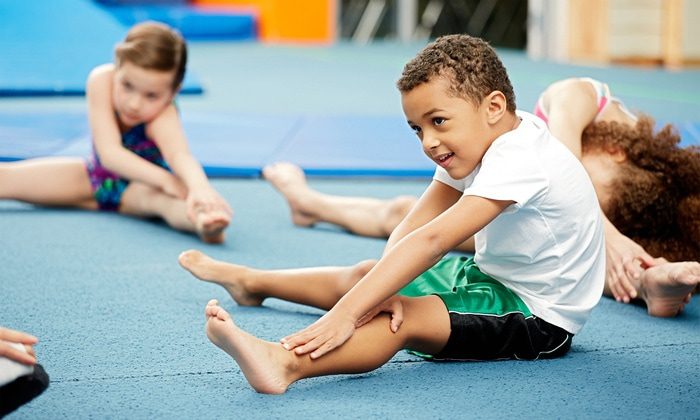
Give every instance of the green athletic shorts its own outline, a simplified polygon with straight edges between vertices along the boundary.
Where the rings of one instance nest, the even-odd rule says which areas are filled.
[[[429,355],[413,352],[424,357],[441,360],[484,360],[507,359],[531,359],[560,357],[568,352],[571,344],[572,334],[533,315],[528,307],[518,295],[496,280],[481,272],[472,258],[461,256],[445,258],[400,290],[399,294],[408,297],[436,295],[442,299],[450,315],[451,333],[445,348],[437,355]]]

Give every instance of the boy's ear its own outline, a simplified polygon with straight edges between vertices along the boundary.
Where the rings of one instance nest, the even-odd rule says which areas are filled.
[[[500,91],[497,90],[492,92],[484,99],[486,102],[488,115],[488,119],[489,123],[495,123],[499,121],[507,111],[507,102],[504,94]]]

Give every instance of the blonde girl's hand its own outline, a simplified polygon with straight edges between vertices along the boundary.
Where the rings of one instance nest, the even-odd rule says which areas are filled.
[[[357,321],[350,316],[339,311],[331,309],[330,311],[306,328],[298,332],[283,338],[280,342],[286,350],[294,351],[298,355],[309,354],[312,359],[317,359],[345,343],[353,334],[356,328],[355,326]]]
[[[382,312],[390,314],[391,318],[390,323],[390,328],[392,332],[396,333],[403,322],[403,308],[401,298],[395,295],[378,305],[358,320],[355,327],[358,328],[372,320],[375,317]]]
[[[188,192],[186,187],[184,183],[176,176],[170,173],[168,173],[161,185],[161,188],[164,193],[173,197],[183,200],[187,198]]]
[[[29,334],[11,329],[0,327],[0,357],[5,357],[14,361],[27,365],[34,365],[36,362],[35,354],[32,346],[38,342],[37,338]],[[14,343],[23,344],[27,352],[24,352],[13,347],[8,343]]]
[[[636,286],[642,273],[647,268],[659,264],[660,260],[654,258],[650,255],[639,245],[629,238],[619,233],[618,234],[606,236],[606,247],[607,269],[606,280],[615,300],[627,303],[636,298],[638,294]]]
[[[187,204],[187,215],[190,220],[194,221],[199,213],[203,213],[220,212],[230,218],[233,212],[229,205],[217,191],[212,188],[203,188],[201,189],[191,190],[187,196],[186,200]]]

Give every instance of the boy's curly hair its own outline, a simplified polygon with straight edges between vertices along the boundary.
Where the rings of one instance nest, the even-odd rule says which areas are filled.
[[[501,91],[506,97],[508,111],[514,112],[516,108],[514,91],[504,66],[493,48],[484,40],[466,35],[446,35],[438,38],[424,48],[411,60],[406,64],[397,85],[400,92],[405,93],[436,76],[446,76],[451,82],[451,93],[459,97],[463,97],[478,106],[485,97],[494,91]]]
[[[700,261],[700,147],[679,148],[680,136],[673,126],[667,125],[655,134],[653,118],[642,114],[635,126],[613,122],[598,122],[590,124],[584,131],[582,139],[583,151],[594,150],[610,151],[619,150],[624,152],[626,160],[621,166],[620,174],[612,186],[613,194],[606,213],[607,217],[622,233],[641,245],[654,257],[662,256],[671,261]]]
[[[119,66],[126,62],[145,69],[161,71],[174,71],[173,89],[178,88],[184,79],[187,60],[187,49],[185,41],[178,32],[166,25],[158,22],[147,21],[134,25],[128,32],[126,38],[115,47],[115,64]]]

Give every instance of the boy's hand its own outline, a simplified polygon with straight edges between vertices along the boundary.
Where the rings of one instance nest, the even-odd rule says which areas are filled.
[[[283,338],[280,341],[286,350],[292,350],[298,355],[310,353],[311,359],[316,359],[320,357],[345,343],[353,334],[355,330],[355,326],[357,321],[347,314],[342,313],[338,310],[332,309],[319,319],[308,327],[298,332]]]
[[[391,314],[390,328],[392,332],[396,333],[400,327],[403,321],[403,307],[399,296],[393,296],[388,299],[374,308],[358,320],[355,327],[358,328],[370,321],[380,313],[385,312]]]
[[[644,269],[658,264],[659,260],[655,259],[644,250],[641,246],[622,234],[618,233],[613,235],[606,235],[606,242],[607,272],[606,278],[609,288],[616,300],[627,303],[632,299],[636,298],[638,293],[634,283],[636,283]]]
[[[31,335],[22,332],[0,327],[0,357],[4,357],[26,365],[34,365],[36,362],[36,358],[32,346],[38,342],[37,338]],[[27,351],[26,353],[11,346],[6,342],[23,344]]]

